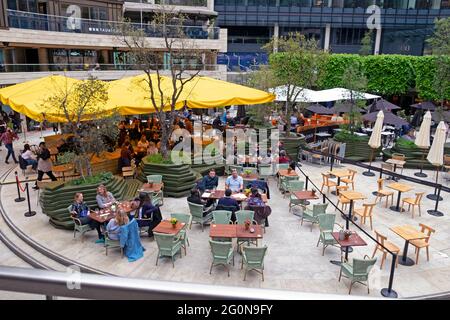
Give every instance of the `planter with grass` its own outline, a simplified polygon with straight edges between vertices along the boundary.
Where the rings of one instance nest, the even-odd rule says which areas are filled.
[[[283,143],[285,149],[287,154],[290,159],[297,159],[299,148],[305,148],[306,146],[305,136],[294,133],[289,133],[288,135],[284,134],[280,134],[279,140]]]
[[[338,142],[346,144],[345,153],[345,158],[355,161],[361,161],[365,162],[370,161],[371,153],[371,149],[368,144],[369,138],[368,136],[361,136],[355,135],[343,130],[335,135],[333,139]],[[374,151],[374,154],[379,154],[381,148],[377,149],[379,150]]]

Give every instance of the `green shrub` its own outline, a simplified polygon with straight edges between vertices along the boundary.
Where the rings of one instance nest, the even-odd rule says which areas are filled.
[[[414,149],[418,148],[414,142],[401,137],[396,140],[396,146],[403,148]]]
[[[351,134],[351,132],[344,130],[343,130],[339,132],[334,136],[334,140],[335,140],[339,142],[347,142],[364,141],[368,141],[367,137],[363,136],[359,136],[357,135]]]
[[[73,152],[65,152],[65,153],[58,155],[57,159],[58,157],[57,165],[68,164],[66,163],[71,163],[74,161],[75,157],[75,153]]]
[[[99,184],[104,183],[111,179],[114,175],[110,172],[102,172],[92,176],[90,176],[69,181],[67,184],[72,186],[77,185],[82,185]]]
[[[171,157],[168,158],[170,159],[165,160],[162,155],[158,153],[159,154],[150,155],[146,157],[147,162],[157,164],[172,164]]]

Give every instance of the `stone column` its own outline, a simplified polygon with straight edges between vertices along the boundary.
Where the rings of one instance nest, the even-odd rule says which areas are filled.
[[[214,0],[207,0],[207,8],[210,10],[214,10]]]
[[[108,50],[104,49],[102,50],[100,50],[100,55],[102,56],[103,60],[103,64],[108,64],[110,63],[109,58],[109,54]]]
[[[324,45],[324,51],[328,51],[329,49],[330,44],[331,26],[330,24],[326,24],[325,32]]]
[[[38,58],[40,66],[39,65],[40,71],[49,71],[49,65],[48,67],[49,61],[48,56],[48,52],[47,48],[38,48]]]
[[[274,28],[274,47],[273,49],[274,53],[278,52],[278,47],[279,31],[279,27],[278,23],[275,23]]]
[[[3,51],[4,62],[6,66],[5,69],[6,72],[11,72],[13,71],[13,67],[9,65],[13,63],[12,54],[12,50],[8,48],[4,48]]]
[[[381,26],[380,28],[376,29],[376,36],[375,43],[374,54],[376,55],[380,54],[381,38],[381,32],[382,34]]]

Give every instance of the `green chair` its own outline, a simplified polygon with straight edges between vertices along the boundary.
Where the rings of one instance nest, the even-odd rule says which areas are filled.
[[[352,285],[355,283],[359,283],[367,286],[368,294],[370,294],[369,282],[368,279],[370,271],[375,264],[378,259],[370,259],[366,254],[363,259],[353,259],[353,263],[345,262],[342,263],[339,275],[339,283],[343,274],[344,278],[345,277],[350,279],[351,283],[350,282],[349,294],[351,293]]]
[[[227,174],[231,174],[232,170],[235,169],[236,169],[239,175],[242,174],[243,170],[243,167],[242,166],[234,165],[226,165],[226,172]]]
[[[213,219],[213,223],[216,224],[230,224],[231,222],[232,211],[222,210],[214,210],[213,212],[212,210]]]
[[[276,168],[276,172],[277,174],[279,170],[287,170],[289,168],[289,164],[287,163],[284,163],[280,164],[275,164]],[[278,176],[277,183],[277,187],[280,188],[281,182],[284,177],[280,176]]]
[[[337,242],[332,235],[333,230],[335,224],[341,227],[342,228],[339,224],[335,223],[336,214],[321,214],[317,216],[320,232],[320,234],[318,242],[316,246],[318,246],[320,242],[321,244],[322,242],[323,246],[322,256],[324,256],[324,253],[327,246],[331,245],[336,246]]]
[[[158,248],[158,252],[156,261],[156,265],[158,265],[158,260],[162,257],[171,257],[173,268],[174,266],[174,259],[175,255],[180,254],[180,258],[183,256],[181,251],[182,247],[182,242],[180,238],[174,235],[169,234],[165,234],[154,232],[154,237],[157,243]]]
[[[288,193],[288,190],[289,186],[292,181],[299,181],[300,177],[298,176],[281,176],[280,179],[280,191],[285,195],[283,196],[284,198],[287,191]]]
[[[72,209],[71,211],[72,205],[69,205],[68,207],[68,211],[74,223],[74,232],[73,236],[75,239],[77,230],[81,235],[81,240],[83,243],[84,239],[84,234],[92,230],[93,230],[89,224],[82,225],[80,219],[77,218],[72,216]]]
[[[187,235],[187,228],[190,224],[191,216],[187,214],[179,213],[172,213],[170,218],[176,218],[180,223],[184,223],[185,224],[178,234],[182,242],[184,250],[186,256],[186,246],[190,246],[190,244]]]
[[[305,206],[305,202],[304,200],[300,200],[292,193],[298,191],[303,191],[304,187],[304,181],[294,180],[289,182],[288,190],[289,194],[289,212],[291,212],[292,208],[296,206]]]
[[[196,204],[188,202],[189,207],[192,218],[191,220],[190,227],[191,229],[192,223],[193,222],[200,223],[202,227],[202,233],[204,229],[204,224],[212,220],[212,212],[210,212],[205,216],[203,216],[203,205],[199,204]]]
[[[106,257],[108,254],[108,249],[120,248],[121,253],[121,257],[123,257],[123,249],[120,245],[120,241],[118,240],[113,240],[109,237],[108,233],[109,232],[105,230],[103,234],[104,234],[104,238],[105,242],[104,241],[105,253]]]
[[[235,212],[236,218],[236,224],[243,225],[244,225],[246,220],[250,220],[251,224],[256,224],[256,221],[254,221],[254,211],[248,210],[240,210]],[[257,239],[252,241],[252,240],[241,238],[237,238],[237,251],[240,252],[240,248],[241,244],[246,243],[250,246],[250,243],[257,245]]]
[[[308,208],[306,208],[303,212],[302,218],[301,221],[301,225],[303,225],[303,221],[305,220],[309,222],[311,222],[311,232],[315,223],[319,223],[318,220],[318,216],[321,214],[325,214],[327,209],[328,203],[322,204],[324,203],[321,204],[314,204],[312,210]]]
[[[253,270],[260,273],[262,276],[262,281],[264,281],[264,258],[266,254],[267,250],[267,246],[259,247],[255,247],[243,246],[243,252],[242,256],[241,269],[245,266],[244,280],[245,282],[246,278],[247,272]]]
[[[232,261],[234,267],[234,255],[233,251],[232,242],[221,242],[217,241],[209,240],[213,260],[211,264],[210,271],[210,275],[214,266],[221,265],[225,266],[228,272],[228,278],[230,275],[229,265]]]
[[[163,188],[161,188],[161,190],[157,192],[152,192],[150,195],[150,197],[153,205],[158,205],[156,204],[163,205],[164,194],[163,193]],[[148,183],[154,182],[152,183],[162,183],[162,175],[148,175],[146,176],[147,180]]]
[[[268,164],[260,164],[259,167],[259,175],[260,179],[267,181],[268,181],[269,177],[273,176],[273,170],[272,165]]]

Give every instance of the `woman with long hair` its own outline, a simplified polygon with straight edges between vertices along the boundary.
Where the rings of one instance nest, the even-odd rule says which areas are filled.
[[[106,229],[108,233],[108,238],[112,240],[119,240],[120,234],[120,227],[127,224],[129,220],[127,213],[121,209],[119,209],[114,219],[111,219],[108,223],[106,227]]]
[[[153,205],[151,199],[147,193],[139,193],[139,206],[135,213],[135,217],[137,220],[139,227],[148,227],[148,236],[153,238],[153,234],[152,230],[162,221],[162,216],[159,207]]]

